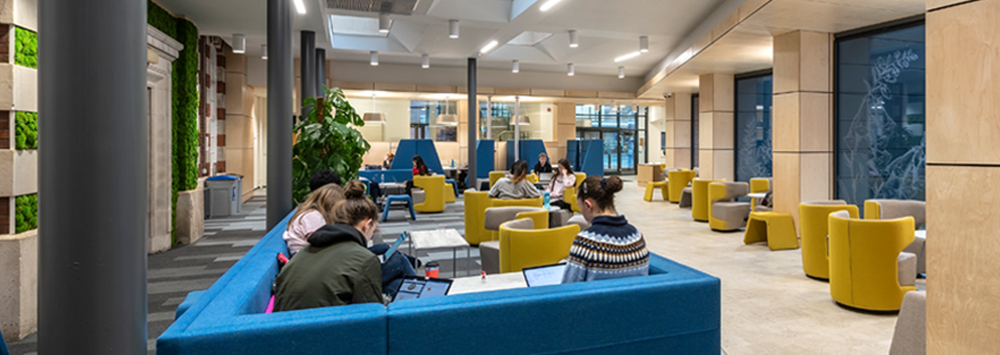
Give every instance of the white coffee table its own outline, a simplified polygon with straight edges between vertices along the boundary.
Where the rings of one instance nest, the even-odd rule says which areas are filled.
[[[749,193],[751,194],[747,194],[746,196],[753,199],[764,199],[762,198],[766,197],[766,193]]]
[[[493,291],[527,287],[524,277],[522,272],[512,272],[499,274],[487,275],[485,281],[479,276],[472,276],[459,278],[455,278],[449,290],[448,295]]]
[[[409,232],[410,240],[410,255],[414,255],[413,250],[429,250],[452,249],[453,253],[453,277],[457,276],[457,258],[456,256],[458,248],[465,248],[467,252],[467,263],[470,255],[469,244],[456,229],[438,229],[436,230],[431,230],[413,231]]]

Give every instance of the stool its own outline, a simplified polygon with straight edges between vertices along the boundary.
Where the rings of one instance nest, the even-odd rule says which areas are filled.
[[[795,249],[799,248],[799,244],[792,219],[790,215],[785,213],[771,212],[753,212],[749,216],[745,232],[744,244],[749,244],[755,242],[766,241],[771,251],[776,250]]]
[[[413,202],[410,196],[406,195],[391,195],[386,197],[385,206],[383,212],[382,220],[384,223],[387,219],[389,211],[391,207],[392,202],[406,202],[410,213],[411,219],[415,221],[415,212],[413,208]]]
[[[650,182],[646,184],[645,190],[644,201],[651,202],[655,188],[659,187],[660,189],[663,200],[668,200],[668,194],[669,196],[668,187],[668,181],[659,181],[657,182]]]
[[[454,191],[454,195],[448,195],[446,192],[445,199],[445,203],[452,203],[456,202],[457,197],[459,193],[456,181],[453,179],[446,179],[446,190],[450,189]]]
[[[691,198],[692,192],[692,187],[685,187],[682,191],[679,202],[679,208],[692,208],[692,202]]]

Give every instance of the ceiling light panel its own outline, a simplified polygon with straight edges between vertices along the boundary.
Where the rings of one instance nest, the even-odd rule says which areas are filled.
[[[368,37],[382,37],[384,38],[388,36],[388,32],[380,32],[380,22],[379,18],[351,16],[337,15],[330,15],[330,26],[334,34],[339,35],[365,36]],[[389,25],[391,27],[391,19]]]
[[[487,53],[492,50],[498,45],[498,41],[494,40],[484,46],[480,51],[481,55]]]
[[[620,56],[614,59],[614,62],[620,62],[628,60],[637,57],[642,53],[638,51],[624,55]]]
[[[418,4],[419,0],[326,0],[326,5],[328,9],[337,10],[344,10],[366,12],[386,13],[400,15],[404,15],[408,16],[413,14]]]
[[[540,11],[544,12],[549,10],[561,1],[562,0],[548,0],[540,7]]]

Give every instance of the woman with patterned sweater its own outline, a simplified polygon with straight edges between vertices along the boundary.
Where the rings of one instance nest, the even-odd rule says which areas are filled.
[[[577,197],[581,213],[592,226],[577,235],[572,244],[562,283],[566,283],[648,275],[649,253],[643,235],[622,216],[617,214],[614,205],[614,194],[622,190],[622,180],[616,176],[604,180],[598,176],[590,176],[581,184]]]

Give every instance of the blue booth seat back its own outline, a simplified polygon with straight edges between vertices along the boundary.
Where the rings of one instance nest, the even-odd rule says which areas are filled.
[[[529,169],[533,168],[538,159],[539,153],[544,153],[548,156],[547,151],[542,140],[520,140],[520,145],[519,158],[514,158],[514,147],[515,145],[513,140],[508,140],[506,145],[507,149],[507,155],[506,168],[509,169],[517,159],[525,160],[529,165]],[[549,162],[554,165],[558,161],[558,157],[549,157]]]
[[[417,140],[411,139],[404,139],[399,142],[395,152],[395,157],[391,166],[391,170],[408,170],[412,173],[413,164],[412,157],[419,154],[430,171],[439,174],[443,174],[444,172],[433,140],[427,139],[421,139]]]

